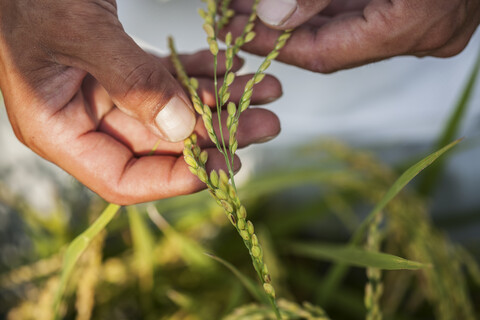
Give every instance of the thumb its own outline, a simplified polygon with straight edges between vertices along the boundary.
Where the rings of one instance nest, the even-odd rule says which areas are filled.
[[[260,0],[257,9],[258,16],[266,24],[278,29],[289,29],[294,28],[304,23],[323,9],[332,1],[330,0]]]
[[[193,132],[196,121],[196,117],[188,98],[182,88],[172,75],[167,71],[157,58],[145,52],[121,29],[117,29],[112,34],[102,37],[102,41],[91,41],[85,46],[91,49],[79,53],[83,69],[94,76],[106,89],[116,106],[125,113],[139,120],[154,133],[165,140],[173,142],[177,142],[186,138]]]

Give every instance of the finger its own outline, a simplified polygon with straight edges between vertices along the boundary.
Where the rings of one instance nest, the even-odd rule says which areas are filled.
[[[387,0],[372,0],[362,12],[346,14],[332,20],[318,29],[300,28],[295,31],[279,55],[278,60],[314,71],[326,73],[352,67],[398,55],[415,53],[424,50],[431,50],[442,46],[451,35],[452,24],[455,27],[457,16],[450,10],[443,11],[444,7],[436,8],[435,2],[429,1],[416,2],[406,1],[391,2]],[[259,24],[256,28],[257,37],[251,42],[244,46],[244,50],[265,56],[273,46],[274,40],[280,33]],[[231,24],[232,32],[237,32],[245,22],[245,17],[240,16],[234,19]],[[450,5],[448,1],[443,1],[444,6]],[[428,13],[428,19],[424,16]]]
[[[326,7],[318,13],[324,18],[333,16],[341,12],[356,11],[364,7],[369,0],[334,0]],[[251,9],[253,5],[254,0],[233,0],[230,6],[235,12],[237,14],[243,15],[247,15],[251,13]],[[316,17],[312,15],[312,17],[309,21]],[[321,7],[320,3],[318,7]]]
[[[41,155],[46,155],[47,159],[57,164],[107,201],[123,205],[148,201],[195,192],[205,187],[189,171],[182,157],[165,155],[157,156],[136,157],[129,147],[108,134],[93,130],[93,123],[89,120],[90,116],[86,111],[85,101],[82,92],[79,92],[66,107],[52,117],[33,123],[35,136],[28,138],[29,146]],[[223,156],[215,150],[209,149],[209,157],[208,168],[222,169],[226,170]],[[70,126],[66,126],[67,120],[74,121]],[[235,170],[240,169],[238,160],[235,165]]]
[[[146,202],[181,195],[190,194],[202,190],[206,188],[205,184],[190,172],[182,156],[180,157],[158,156],[145,156],[147,157],[133,158],[123,164],[119,164],[119,168],[123,170],[118,177],[117,172],[113,172],[113,179],[119,178],[115,190],[112,194],[106,194],[105,198],[110,202],[125,205]],[[206,165],[207,172],[214,170],[228,170],[225,164],[224,156],[215,149],[205,149],[208,154],[208,161]],[[239,158],[235,156],[233,168],[234,172],[239,172],[241,165]]]
[[[179,58],[183,65],[187,74],[194,77],[214,77],[214,58],[209,50],[203,50],[192,54],[180,54]],[[224,50],[220,50],[218,54],[217,69],[217,75],[224,75],[226,71],[225,62],[226,59]],[[158,58],[172,75],[176,75],[176,71],[173,65],[170,57],[161,57],[163,58]],[[243,59],[235,55],[231,71],[234,72],[240,70],[244,63]]]
[[[371,0],[333,0],[327,7],[307,21],[301,26],[304,26],[314,28],[319,28],[335,19],[342,20],[349,16],[361,15],[360,14]]]
[[[84,92],[80,90],[64,108],[52,115],[47,112],[31,119],[26,138],[24,142],[36,152],[48,160],[54,162],[102,197],[108,201],[120,204],[130,204],[190,193],[200,190],[203,186],[196,177],[192,176],[185,164],[182,157],[164,155],[166,156],[137,157],[129,147],[114,137],[97,129],[88,105]],[[210,157],[207,167],[226,170],[224,163],[224,157],[214,150],[208,150]],[[238,160],[234,168],[239,169]],[[108,118],[110,112],[103,118]],[[125,113],[119,111],[124,117]]]
[[[340,13],[351,11],[357,11],[362,9],[372,0],[331,0],[329,5],[319,12],[319,14],[329,16],[334,16]],[[230,7],[238,14],[250,14],[253,4],[253,0],[232,0]]]
[[[274,77],[268,74],[262,81],[253,88],[253,92],[251,100],[253,105],[257,105],[269,103],[277,99],[282,96],[282,90],[281,83]],[[210,106],[215,106],[214,82],[211,79],[199,78],[199,86],[198,91],[200,97],[204,103]],[[231,95],[229,100],[238,103],[244,91],[246,83],[254,76],[250,74],[237,77],[234,82],[229,88]],[[219,82],[219,87],[221,87],[223,83],[223,78]]]
[[[232,0],[230,4],[230,8],[234,10],[236,13],[237,14],[250,14],[254,3],[254,0]]]
[[[192,132],[195,125],[195,116],[189,100],[179,84],[158,59],[144,52],[124,31],[117,18],[116,9],[105,2],[100,6],[93,1],[84,1],[77,5],[64,6],[58,5],[59,10],[63,10],[66,18],[80,12],[82,18],[74,17],[76,23],[70,27],[65,19],[61,19],[62,27],[66,31],[54,39],[48,39],[50,48],[54,48],[54,53],[58,62],[84,70],[93,75],[107,91],[117,107],[140,121],[157,135],[169,141],[179,141],[184,139]],[[96,32],[89,32],[94,25]]]
[[[320,12],[321,15],[333,17],[337,15],[342,14],[348,12],[357,12],[363,10],[366,6],[371,0],[332,0],[330,4],[326,8]]]
[[[118,109],[114,109],[108,113],[102,121],[99,127],[99,131],[107,134],[127,147],[137,156],[148,155],[154,146],[156,146],[155,154],[160,155],[168,155],[177,156],[181,154],[183,149],[183,142],[170,143],[159,139],[148,130],[137,120],[129,117]],[[280,124],[277,116],[268,110],[255,108],[246,110],[242,115],[239,121],[237,140],[240,148],[247,146],[253,143],[258,143],[267,141],[278,135],[280,131]],[[195,131],[198,137],[198,143],[201,148],[210,148],[215,146],[210,139],[201,119],[197,124]],[[220,136],[218,121],[218,117],[214,116],[213,121],[217,136]],[[223,112],[222,117],[224,122],[222,127],[225,127],[226,112]],[[228,143],[228,132],[224,131],[224,138]]]
[[[111,98],[108,93],[102,85],[94,78],[90,75],[87,75],[84,79],[81,85],[81,89],[83,93],[83,95],[88,107],[87,111],[89,112],[90,116],[96,127],[98,126],[102,118],[114,108],[114,104]]]
[[[348,13],[362,11],[365,7],[371,0],[333,0],[323,9],[319,10],[317,15],[313,10],[312,15],[309,19],[305,20],[304,25],[312,27],[319,27],[333,19],[331,18]],[[253,0],[233,0],[231,6],[231,8],[235,11],[237,15],[246,15],[251,13],[251,9],[253,4]],[[319,3],[316,4],[320,7],[323,6]]]
[[[451,39],[443,46],[437,49],[432,52],[428,52],[428,54],[437,57],[445,58],[454,56],[460,53],[468,44],[472,36],[476,30],[480,22],[480,2],[470,2],[470,6],[466,9],[468,13],[469,12],[478,12],[478,15],[469,15],[465,22],[457,31]],[[422,56],[426,54],[424,53],[422,54],[417,54],[417,56]]]
[[[91,132],[70,142],[69,152],[64,155],[65,169],[87,186],[107,201],[121,205],[125,205],[156,200],[180,195],[189,194],[204,189],[205,185],[190,173],[182,157],[170,156],[146,156],[137,158],[123,145],[107,135],[97,132]],[[223,157],[216,149],[206,149],[209,155],[207,170],[227,169]],[[233,170],[238,171],[240,167],[238,157]]]
[[[281,128],[279,119],[274,113],[268,110],[259,108],[252,108],[243,112],[239,120],[239,126],[237,132],[236,138],[240,147],[245,147],[251,144],[257,143],[261,143],[269,141],[276,137],[280,132]],[[203,125],[196,130],[198,138],[198,142],[200,146],[210,146],[211,144],[208,134]],[[224,141],[228,144],[229,137],[229,133],[226,126],[227,112],[223,111],[221,116]],[[218,137],[220,137],[220,125],[219,127],[218,117],[213,117],[213,126]]]
[[[307,21],[326,7],[327,7],[331,0],[260,0],[257,10],[258,16],[263,22],[272,27],[285,30],[297,27]]]
[[[355,16],[340,20],[330,20],[324,24],[320,29],[314,29],[302,27],[295,30],[285,46],[281,50],[277,60],[309,70],[317,72],[322,72],[326,73],[335,71],[338,68],[345,67],[348,62],[338,61],[340,58],[344,59],[349,57],[338,56],[340,52],[345,56],[345,51],[351,55],[350,59],[358,59],[354,56],[363,52],[349,51],[340,47],[342,46],[349,47],[354,44],[350,41],[344,41],[348,32],[352,31],[350,20],[361,19],[361,13]],[[244,45],[242,49],[248,52],[263,56],[268,55],[275,46],[275,40],[281,35],[281,31],[275,30],[265,26],[257,24],[255,27],[256,36],[254,40]],[[244,16],[238,16],[233,19],[226,29],[221,33],[224,37],[224,32],[231,31],[233,35],[239,35],[247,21],[248,17]],[[345,23],[350,30],[335,30],[337,24]],[[344,28],[340,25],[337,29]],[[357,34],[361,31],[356,30]],[[322,39],[318,38],[323,35]],[[331,29],[331,33],[327,32]]]

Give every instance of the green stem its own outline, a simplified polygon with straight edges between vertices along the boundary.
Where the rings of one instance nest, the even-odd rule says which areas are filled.
[[[222,143],[222,148],[217,147],[224,156],[228,171],[229,171],[230,179],[233,186],[236,192],[237,190],[235,183],[233,168],[234,158],[229,159],[228,154],[232,154],[228,148],[228,153],[223,133],[223,128],[221,116],[222,106],[219,101],[218,86],[217,67],[218,69],[218,55],[214,55],[214,87],[216,106],[219,126],[220,136]],[[217,32],[215,35],[215,41],[217,38]],[[221,86],[223,87],[225,83]]]
[[[91,225],[81,234],[74,239],[69,245],[65,253],[64,258],[60,280],[60,283],[55,295],[53,307],[55,319],[59,319],[59,308],[66,288],[75,266],[77,262],[83,253],[88,247],[91,242],[112,220],[121,206],[110,203],[95,222]]]

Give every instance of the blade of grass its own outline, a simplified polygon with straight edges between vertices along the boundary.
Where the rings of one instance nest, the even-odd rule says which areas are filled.
[[[135,266],[141,290],[145,294],[149,293],[153,288],[154,259],[151,253],[154,251],[154,243],[153,236],[143,216],[139,211],[136,206],[128,206],[127,211],[132,239],[135,259]]]
[[[119,205],[113,204],[109,204],[105,210],[101,214],[99,218],[86,230],[72,241],[68,247],[65,253],[59,287],[58,288],[55,295],[53,307],[55,319],[59,319],[59,315],[58,313],[60,304],[67,285],[76,263],[80,257],[98,233],[104,229],[116,214],[120,207]]]
[[[261,175],[255,178],[245,187],[240,190],[239,191],[242,198],[247,198],[251,197],[258,198],[268,194],[272,194],[286,189],[290,189],[296,186],[302,186],[309,183],[315,183],[334,180],[339,180],[348,178],[351,175],[356,174],[352,171],[339,170],[337,171],[318,170],[318,166],[317,168],[311,168],[295,170],[281,173],[277,172]]]
[[[461,141],[463,139],[458,139],[421,160],[406,170],[394,183],[374,208],[363,221],[350,240],[350,245],[354,246],[359,244],[368,226],[371,222],[404,187],[423,170],[433,163],[442,155]],[[322,305],[326,307],[331,292],[336,291],[348,270],[348,266],[343,263],[338,263],[332,266],[325,278],[324,286],[321,288],[320,298]]]
[[[459,139],[454,141],[437,151],[424,158],[406,170],[394,183],[364,220],[354,234],[350,242],[353,245],[358,245],[368,226],[375,218],[387,205],[405,186],[423,170],[432,164],[442,155],[463,140]]]
[[[435,150],[453,140],[458,133],[459,128],[468,108],[471,98],[473,94],[475,85],[477,82],[478,75],[480,68],[480,52],[479,52],[467,82],[463,89],[462,93],[451,115],[448,119],[443,130],[435,144]],[[440,160],[425,173],[421,183],[419,186],[419,192],[424,195],[429,195],[433,190],[446,163],[446,157]]]
[[[69,279],[75,266],[77,261],[96,235],[103,230],[111,221],[121,207],[120,205],[109,203],[106,209],[100,214],[99,218],[82,233],[73,240],[69,245],[66,251],[63,262],[60,283],[55,295],[53,306],[55,320],[59,318],[59,307]],[[158,147],[161,140],[158,140],[148,155],[152,155]]]
[[[348,245],[340,245],[324,243],[292,243],[286,245],[286,248],[293,254],[315,259],[336,262],[340,262],[348,265],[362,267],[368,267],[386,270],[415,270],[427,267],[428,265],[418,262],[405,259],[394,255],[378,252],[370,251]]]
[[[244,275],[235,267],[230,263],[215,255],[208,253],[204,253],[209,257],[219,262],[229,269],[240,281],[251,295],[259,302],[267,305],[270,303],[268,298],[265,294],[263,290],[256,285],[253,281]]]
[[[154,205],[147,205],[147,211],[148,215],[152,221],[163,233],[170,243],[176,247],[182,259],[191,266],[199,268],[199,270],[209,270],[212,265],[211,261],[203,255],[204,249],[199,243],[183,235],[168,223],[158,211]]]
[[[245,292],[242,284],[235,279],[232,282],[231,286],[231,290],[229,294],[229,298],[222,313],[223,315],[220,319],[224,319],[226,315],[227,315],[233,311],[237,306],[241,304],[243,296],[244,296]]]

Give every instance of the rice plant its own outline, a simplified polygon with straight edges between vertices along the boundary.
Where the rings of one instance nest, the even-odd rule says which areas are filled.
[[[413,319],[431,317],[442,320],[476,318],[480,311],[471,287],[480,288],[480,267],[466,249],[454,244],[431,223],[424,199],[413,190],[403,190],[421,171],[427,168],[460,142],[448,134],[439,149],[398,174],[371,155],[336,143],[310,143],[303,149],[293,151],[297,161],[302,157],[308,165],[298,168],[287,164],[257,175],[243,185],[235,184],[233,161],[238,145],[236,134],[241,113],[248,108],[255,85],[263,80],[266,70],[288,40],[291,31],[284,32],[248,83],[238,103],[229,101],[229,88],[236,76],[232,69],[234,56],[240,52],[242,45],[254,39],[255,10],[258,1],[254,1],[252,13],[240,36],[226,35],[226,70],[221,87],[215,75],[215,113],[197,95],[197,81],[186,74],[177,55],[173,39],[168,40],[178,79],[189,92],[195,109],[202,119],[210,138],[225,159],[227,171],[206,171],[208,156],[197,144],[194,134],[184,141],[184,158],[190,169],[207,187],[209,192],[124,208],[109,203],[99,216],[98,203],[89,208],[91,224],[62,251],[0,275],[0,298],[3,290],[25,297],[7,312],[0,301],[0,314],[11,320],[64,318],[81,320],[113,318],[122,319],[318,319]],[[205,22],[203,26],[216,70],[218,61],[218,32],[235,13],[228,7],[229,1],[206,0],[206,8],[199,11]],[[27,212],[35,218],[34,212],[0,186],[0,201],[18,212]],[[455,117],[448,127],[456,127],[475,79],[472,75]],[[289,193],[302,194],[303,202],[294,201],[293,207],[284,202]],[[225,122],[229,137],[223,136],[221,110],[226,108],[228,116]],[[49,221],[36,220],[29,228],[48,229]],[[217,135],[212,124],[214,115],[219,117],[220,130]],[[362,222],[355,212],[368,209]],[[68,244],[63,235],[57,235],[58,242]],[[43,242],[41,233],[35,233],[33,238]],[[252,264],[257,281],[250,276]],[[206,201],[209,193],[215,201]],[[308,185],[310,194],[301,188]],[[361,276],[354,272],[361,267]]]
[[[237,107],[234,102],[229,101],[229,86],[234,82],[235,74],[230,71],[233,64],[233,59],[242,45],[252,40],[255,36],[253,30],[256,17],[256,8],[259,1],[255,1],[252,8],[252,12],[240,36],[233,41],[231,32],[226,35],[226,59],[225,63],[226,71],[222,87],[218,89],[217,71],[218,55],[218,33],[224,24],[228,23],[228,19],[232,14],[227,9],[229,1],[223,1],[220,7],[223,15],[217,13],[218,4],[213,0],[207,0],[207,11],[200,9],[199,13],[205,21],[203,27],[207,35],[207,40],[214,59],[214,81],[215,99],[219,125],[220,138],[214,131],[211,108],[202,102],[196,91],[198,82],[194,79],[189,79],[178,57],[172,38],[170,41],[171,57],[180,80],[190,93],[196,111],[202,116],[203,122],[211,140],[224,157],[229,172],[228,176],[223,170],[218,171],[212,170],[209,174],[206,170],[207,154],[198,147],[195,134],[185,140],[184,157],[189,167],[190,171],[206,184],[210,193],[217,203],[223,207],[228,218],[243,240],[250,254],[254,267],[266,293],[277,318],[281,317],[280,312],[276,304],[276,296],[267,265],[263,258],[263,249],[259,242],[252,222],[247,219],[247,212],[240,200],[234,178],[233,163],[238,145],[236,136],[241,113],[249,107],[254,86],[262,81],[265,76],[265,71],[289,38],[291,32],[287,31],[279,37],[273,50],[267,56],[254,75],[247,83]],[[229,134],[228,147],[223,136],[221,109],[227,104],[228,117],[226,123]]]

